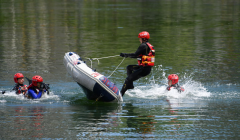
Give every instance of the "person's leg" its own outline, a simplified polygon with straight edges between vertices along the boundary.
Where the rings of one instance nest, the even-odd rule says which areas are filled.
[[[134,88],[133,84],[133,80],[134,81],[140,78],[141,78],[142,67],[140,67],[136,65],[132,65],[130,66],[126,67],[130,69],[127,70],[131,71],[129,70],[135,70],[131,72],[134,72],[130,74],[129,74],[127,78],[125,79],[125,83],[124,83],[122,88],[121,91],[123,97],[124,93],[128,90],[126,89],[132,89]],[[139,69],[136,69],[137,68]]]
[[[125,81],[120,92],[121,92],[122,96],[124,95],[127,90],[128,89],[129,89],[130,82],[129,84],[129,82],[126,78]]]
[[[134,72],[140,68],[140,66],[136,65],[128,65],[127,68],[127,73],[128,77],[130,77],[128,76],[133,74],[131,73],[136,73]],[[128,83],[128,89],[134,89],[133,81],[134,81],[136,80],[131,80],[131,78],[128,79],[128,82],[125,83]],[[130,76],[131,77],[133,76]]]
[[[137,65],[128,65],[127,68],[127,76],[128,76],[134,72],[135,70],[139,69],[139,66]]]

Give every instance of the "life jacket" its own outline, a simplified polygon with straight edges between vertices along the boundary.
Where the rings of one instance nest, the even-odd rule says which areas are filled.
[[[25,92],[25,94],[28,89],[27,85],[20,85],[16,84],[16,86],[12,89],[16,91],[16,94],[20,94],[24,92]]]
[[[154,45],[153,47],[150,43],[146,43],[147,45],[150,49],[149,53],[146,55],[141,55],[143,54],[139,55],[141,57],[139,58],[138,59],[138,65],[141,66],[154,66],[155,58],[155,54]]]
[[[36,93],[38,94],[40,90],[40,89],[32,84],[31,83],[28,87],[28,89],[33,89],[35,92]],[[44,89],[44,92],[46,92],[46,89]]]
[[[170,92],[171,88],[179,90],[177,91],[179,92],[183,92],[184,90],[185,89],[177,84],[169,86],[167,88],[168,92],[169,90]]]
[[[36,94],[38,94],[40,90],[35,86],[31,83],[28,87],[28,89],[33,89]],[[27,95],[28,99],[33,99],[29,94]]]
[[[32,83],[28,86],[28,90],[29,89],[33,87],[34,87]]]

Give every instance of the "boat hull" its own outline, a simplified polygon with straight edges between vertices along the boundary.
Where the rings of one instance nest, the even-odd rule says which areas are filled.
[[[119,90],[118,89],[108,78],[101,74],[95,71],[88,67],[84,61],[82,61],[81,57],[75,53],[73,52],[66,52],[64,58],[64,64],[66,68],[68,73],[72,76],[73,80],[77,82],[80,87],[82,87],[83,90],[86,96],[89,100],[97,100],[107,102],[122,102],[123,100]]]

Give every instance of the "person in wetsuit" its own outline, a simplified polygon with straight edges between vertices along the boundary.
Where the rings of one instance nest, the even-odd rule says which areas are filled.
[[[185,89],[178,84],[178,78],[179,80],[178,75],[174,74],[170,74],[168,77],[168,83],[169,87],[168,85],[167,90],[170,91],[172,89],[177,89],[178,92],[183,92],[184,90]]]
[[[33,76],[32,79],[32,83],[29,85],[28,90],[28,98],[35,99],[41,98],[44,93],[46,90],[47,89],[41,88],[41,86],[43,82],[43,78],[41,76],[37,75],[35,76]]]
[[[24,83],[24,75],[21,73],[16,73],[14,76],[14,82],[16,83],[12,90],[14,90],[18,95],[21,94],[25,95],[28,89],[27,85],[22,84]]]
[[[128,65],[127,68],[127,78],[126,78],[122,88],[121,91],[122,97],[128,89],[132,89],[134,88],[133,83],[133,81],[137,80],[142,77],[147,76],[151,71],[152,66],[154,66],[155,56],[155,52],[154,48],[148,41],[149,37],[150,39],[150,35],[148,32],[144,31],[139,33],[138,37],[141,44],[140,45],[135,53],[121,53],[120,56],[124,57],[137,58],[138,60],[138,65]]]

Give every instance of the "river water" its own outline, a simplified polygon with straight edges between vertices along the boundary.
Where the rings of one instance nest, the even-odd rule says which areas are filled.
[[[0,90],[9,90],[14,86],[13,75],[19,71],[29,78],[35,75],[41,75],[46,83],[50,84],[50,95],[44,95],[41,99],[30,100],[11,92],[0,95],[0,139],[30,139],[34,138],[55,139],[239,139],[240,135],[240,62],[240,2],[236,0],[196,0],[153,0],[149,1],[143,0],[130,1],[126,0],[104,0],[100,1],[72,0],[1,0],[0,5]],[[63,64],[64,53],[71,51],[75,52],[84,58],[97,58],[117,55],[121,53],[134,53],[139,46],[138,33],[145,30],[151,34],[150,42],[156,49],[156,62],[151,74],[134,82],[135,89],[128,90],[124,96],[122,103],[107,103],[88,100],[82,90],[67,72]],[[93,61],[93,66],[99,73],[109,76],[122,60],[121,56],[108,59],[101,59],[99,64]],[[110,79],[120,90],[126,77],[126,66],[137,63],[135,59],[126,58]],[[186,90],[180,94],[173,90],[169,92],[165,90],[167,86],[167,76],[173,73],[178,74],[180,83]]]

